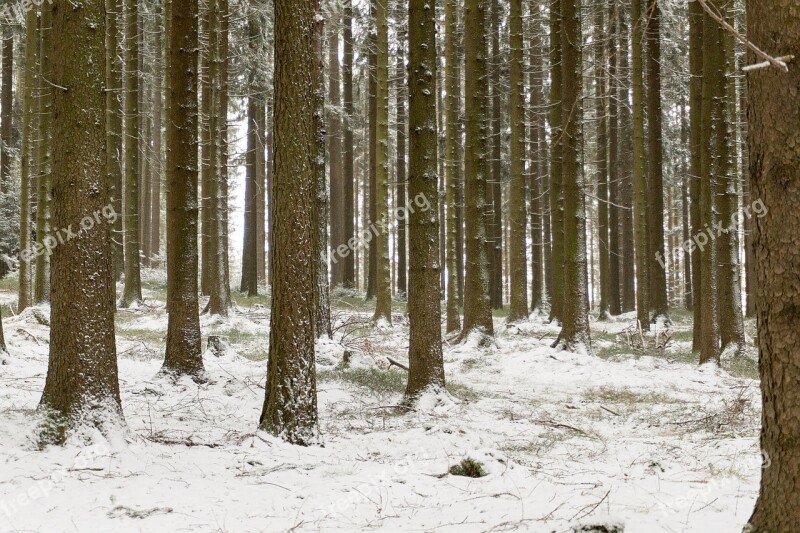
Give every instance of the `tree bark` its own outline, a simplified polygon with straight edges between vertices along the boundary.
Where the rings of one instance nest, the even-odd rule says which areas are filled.
[[[508,321],[513,322],[527,319],[528,313],[527,284],[527,191],[524,164],[526,140],[525,129],[525,87],[523,75],[524,64],[523,44],[522,0],[510,0],[509,32],[510,52],[510,88],[509,99],[511,130],[511,171],[509,196],[510,234],[509,250],[510,254],[510,304]]]
[[[116,431],[123,422],[119,391],[114,326],[114,288],[109,224],[97,222],[95,213],[102,213],[110,198],[105,166],[105,98],[104,94],[105,42],[105,9],[103,0],[90,0],[77,5],[61,0],[55,0],[52,6],[45,4],[44,8],[52,13],[53,70],[51,80],[54,86],[66,88],[53,91],[53,223],[59,228],[82,226],[82,236],[55,248],[52,257],[52,313],[48,370],[40,408],[50,419],[41,436],[42,443],[63,443],[78,426],[93,426],[105,433]]]
[[[446,329],[448,333],[458,331],[461,326],[458,295],[458,228],[460,221],[458,214],[458,170],[460,166],[458,147],[460,138],[459,117],[461,83],[458,66],[461,60],[457,50],[458,28],[458,0],[445,0],[445,48],[444,52],[446,64],[445,79],[446,88],[445,107],[445,162],[446,204],[447,215],[446,222],[447,237],[446,242],[446,267],[447,271],[446,304]]]
[[[689,7],[689,38],[690,82],[689,101],[691,129],[690,134],[690,177],[689,196],[691,204],[690,214],[692,237],[703,231],[700,210],[701,168],[702,152],[707,149],[702,143],[702,117],[703,43],[703,32],[704,16],[702,6],[697,2],[690,2]],[[702,335],[702,307],[701,303],[702,281],[701,254],[695,245],[691,252],[693,327],[693,352],[699,352]]]
[[[327,135],[329,159],[330,191],[331,275],[331,283],[334,288],[344,285],[344,269],[343,258],[335,251],[341,246],[347,247],[347,239],[344,226],[344,185],[342,138],[341,101],[341,68],[339,60],[339,48],[340,14],[337,8],[333,8],[328,28],[328,103],[331,110],[327,115]]]
[[[425,8],[427,0],[409,0],[409,77],[414,82],[409,84],[409,129],[410,133],[409,160],[409,194],[411,198],[426,197],[431,207],[426,211],[417,208],[410,216],[409,230],[410,234],[409,310],[410,326],[409,363],[409,377],[406,392],[406,401],[413,401],[426,390],[445,391],[445,383],[441,331],[441,315],[439,291],[433,290],[439,283],[441,266],[439,248],[439,211],[437,166],[438,162],[438,135],[436,125],[436,83],[437,79],[436,22],[434,10]]]
[[[125,0],[125,118],[125,207],[124,226],[125,280],[123,294],[118,307],[125,308],[137,305],[142,299],[140,272],[139,195],[139,87],[138,1],[134,0]]]
[[[52,179],[51,165],[52,89],[48,82],[52,82],[52,61],[53,57],[52,26],[52,10],[43,8],[40,19],[39,83],[37,88],[39,105],[39,138],[37,166],[38,170],[38,182],[36,228],[36,237],[37,245],[41,244],[47,251],[36,256],[36,270],[34,292],[34,301],[38,304],[50,301],[51,285],[50,272],[51,266],[49,249],[46,245],[51,235]]]
[[[356,206],[355,193],[355,183],[357,179],[354,166],[354,125],[353,82],[353,17],[352,0],[343,0],[343,101],[345,122],[344,127],[344,153],[343,170],[344,174],[343,195],[344,238],[348,241],[355,236],[355,210]],[[356,284],[355,265],[355,251],[343,259],[343,284],[347,287],[354,288]]]
[[[490,214],[487,208],[487,180],[489,176],[487,160],[487,140],[483,130],[487,109],[488,75],[486,59],[486,4],[479,0],[465,0],[464,8],[465,106],[466,129],[465,146],[465,200],[464,204],[466,267],[464,298],[464,315],[461,339],[465,339],[472,331],[478,331],[483,335],[493,337],[494,333],[489,286],[489,264],[487,238],[487,225]]]
[[[562,99],[563,81],[561,36],[562,30],[561,0],[553,0],[550,5],[550,96],[550,107],[549,120],[551,133],[550,176],[550,200],[552,265],[549,289],[551,304],[549,320],[561,322],[564,296],[564,227],[562,167],[563,157],[562,112]]]
[[[796,385],[800,379],[798,313],[800,298],[796,275],[800,268],[800,251],[795,244],[800,224],[800,147],[787,139],[796,139],[800,124],[800,108],[785,103],[793,100],[800,82],[800,71],[793,61],[787,73],[773,67],[757,70],[748,74],[747,114],[748,118],[748,153],[752,197],[762,202],[767,211],[765,215],[753,220],[756,281],[758,288],[756,295],[759,359],[763,403],[761,438],[762,455],[769,461],[762,470],[759,497],[749,524],[752,533],[788,533],[796,530],[800,519],[800,425],[797,414],[800,409],[800,390]],[[800,13],[794,0],[747,0],[748,36],[756,46],[775,56],[795,53],[800,36]],[[748,55],[748,64],[759,62],[751,51]]]
[[[32,240],[31,216],[32,176],[33,151],[35,140],[34,91],[35,76],[36,46],[25,46],[24,90],[22,107],[23,113],[20,171],[20,247],[21,253],[20,257],[18,313],[32,305],[32,278],[31,280],[33,258],[30,252]],[[31,43],[35,41],[37,16],[34,10],[28,10],[26,14],[25,35],[25,43]]]
[[[166,167],[168,188],[167,203],[167,294],[168,326],[164,372],[201,378],[203,370],[198,292],[198,93],[199,64],[197,16],[199,9],[197,0],[189,0],[178,9],[172,9],[167,2],[169,28],[167,84],[169,101],[166,134]]]
[[[265,401],[260,420],[260,427],[294,444],[311,445],[319,442],[315,361],[314,285],[316,264],[313,251],[314,233],[313,220],[316,207],[314,196],[316,172],[317,140],[314,72],[316,60],[313,26],[319,3],[303,0],[275,0],[275,81],[274,139],[275,149],[273,220],[295,220],[296,224],[273,224],[273,290],[268,371]]]

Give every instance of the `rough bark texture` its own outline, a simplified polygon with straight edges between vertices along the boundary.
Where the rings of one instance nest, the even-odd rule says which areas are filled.
[[[55,0],[52,5],[53,22],[52,35],[54,61],[51,81],[61,88],[53,93],[53,221],[57,228],[81,228],[82,236],[55,248],[52,258],[52,314],[48,371],[40,407],[51,423],[44,427],[43,442],[62,443],[77,426],[96,426],[102,431],[113,431],[122,421],[114,329],[114,286],[112,278],[112,257],[109,225],[102,219],[102,211],[109,199],[105,166],[104,86],[105,48],[105,11],[103,0],[92,0],[76,5],[64,0]],[[101,212],[99,221],[93,217]]]
[[[377,130],[374,145],[376,173],[374,195],[375,218],[373,218],[376,228],[370,249],[374,251],[376,309],[373,316],[374,321],[384,321],[391,324],[391,278],[389,248],[389,195],[388,156],[389,122],[388,110],[389,96],[389,80],[388,57],[389,53],[387,0],[373,0],[375,11],[377,57],[376,62],[376,94],[377,108],[375,117]]]
[[[633,140],[634,227],[636,274],[636,299],[637,319],[642,330],[646,331],[650,328],[649,311],[649,272],[650,260],[647,209],[648,197],[646,173],[644,95],[644,65],[643,58],[644,52],[643,27],[645,23],[642,11],[642,0],[632,0],[631,21],[632,33],[631,44],[632,48]]]
[[[0,107],[3,111],[0,115],[0,190],[4,190],[11,177],[12,151],[12,136],[13,130],[12,125],[13,115],[12,111],[13,101],[13,85],[14,35],[10,28],[4,25],[1,30],[2,34],[2,86],[0,90]]]
[[[563,147],[562,122],[562,98],[563,82],[561,33],[562,29],[561,0],[553,0],[550,5],[550,85],[550,106],[549,121],[551,133],[550,180],[551,256],[551,278],[548,284],[550,296],[550,321],[561,321],[564,296],[564,225],[562,176]]]
[[[122,297],[118,306],[125,308],[138,304],[142,299],[140,272],[139,171],[139,87],[138,1],[134,0],[125,0],[125,104],[125,193],[124,216],[125,282]]]
[[[527,191],[524,164],[526,149],[524,93],[525,89],[523,74],[523,43],[522,0],[510,0],[509,32],[510,46],[510,98],[509,102],[511,127],[511,168],[509,198],[510,236],[509,246],[510,258],[510,304],[508,321],[512,322],[526,319],[528,315],[527,282]]]
[[[106,14],[106,28],[105,45],[107,52],[105,69],[106,83],[106,144],[108,148],[106,155],[106,169],[111,201],[115,211],[119,216],[113,225],[112,238],[114,269],[114,281],[118,280],[122,274],[124,266],[122,199],[123,190],[122,185],[122,148],[123,144],[122,133],[122,74],[118,58],[118,20],[122,11],[122,4],[120,0],[105,0]]]
[[[648,268],[649,280],[648,301],[653,320],[659,317],[666,318],[668,314],[666,267],[667,261],[664,251],[664,197],[663,174],[662,117],[660,22],[660,10],[658,0],[648,0],[646,16],[647,70],[647,98],[648,143],[647,148],[648,170],[648,227],[649,263]]]
[[[608,293],[609,307],[609,313],[614,316],[621,314],[621,258],[622,252],[621,231],[622,209],[620,201],[620,180],[621,176],[618,163],[620,155],[620,122],[619,113],[620,103],[617,97],[619,82],[619,61],[621,52],[618,47],[619,10],[615,1],[609,8],[608,18],[610,31],[608,56],[608,126],[609,130],[608,147],[609,162],[608,171],[608,217],[609,235],[608,239],[609,257],[609,289]]]
[[[597,118],[597,194],[599,270],[600,280],[600,298],[598,311],[600,319],[607,319],[609,315],[611,284],[609,254],[609,184],[608,161],[608,126],[606,80],[606,55],[604,42],[600,41],[595,47],[594,54],[596,72],[595,77],[595,106]],[[601,9],[597,9],[594,28],[595,34],[599,37],[605,22],[605,12]]]
[[[692,236],[696,235],[702,232],[700,208],[701,159],[704,148],[702,142],[702,82],[703,60],[703,22],[704,18],[702,6],[697,2],[690,2],[689,7],[689,48],[690,70],[691,77],[689,91],[690,122],[691,126],[690,135],[690,176],[691,182],[689,187],[691,232]],[[701,302],[702,282],[701,253],[695,246],[691,253],[692,285],[694,289],[692,295],[693,321],[693,352],[700,351],[702,317],[702,307]]]
[[[36,236],[37,244],[46,244],[51,233],[52,175],[51,169],[52,105],[52,88],[45,80],[52,82],[52,61],[53,57],[52,38],[52,10],[43,8],[40,18],[39,62],[38,103],[39,126],[37,167],[38,191],[37,195]],[[49,302],[51,285],[50,273],[50,253],[41,253],[36,256],[34,295],[34,301],[38,303]]]
[[[763,403],[762,416],[761,447],[770,464],[763,468],[759,496],[749,523],[752,533],[788,533],[796,531],[800,519],[800,406],[800,331],[797,326],[800,303],[797,274],[800,269],[800,250],[796,244],[800,224],[800,144],[797,139],[800,128],[800,107],[786,103],[795,101],[800,81],[800,68],[792,61],[787,74],[773,67],[748,73],[748,138],[751,197],[761,200],[768,211],[764,217],[753,219],[757,294],[757,313],[759,360]],[[796,53],[800,35],[800,13],[794,0],[747,0],[748,36],[757,46],[775,56]],[[761,61],[749,52],[748,63]]]
[[[445,79],[446,88],[445,107],[445,162],[446,204],[447,213],[446,224],[447,237],[446,242],[446,268],[447,272],[446,301],[446,331],[450,333],[459,330],[461,325],[459,310],[458,291],[458,227],[460,223],[457,204],[458,196],[458,169],[460,165],[458,150],[460,134],[459,124],[460,80],[458,64],[461,60],[457,48],[458,29],[457,0],[445,0],[445,48],[444,52],[446,64]]]
[[[491,0],[491,19],[489,23],[491,28],[491,54],[488,61],[491,89],[491,114],[488,120],[490,140],[489,146],[491,151],[488,165],[490,176],[487,182],[487,200],[489,204],[489,216],[487,222],[487,243],[489,247],[490,291],[491,305],[493,309],[503,309],[503,240],[502,179],[502,99],[501,95],[506,89],[501,86],[501,72],[504,60],[500,53],[501,15],[501,8],[498,0]]]
[[[465,106],[466,127],[465,148],[465,249],[466,253],[464,303],[464,316],[461,337],[464,338],[475,329],[488,336],[494,335],[489,288],[489,270],[487,236],[487,221],[489,214],[486,195],[488,174],[487,155],[487,140],[484,133],[484,123],[487,107],[487,101],[486,26],[486,3],[479,0],[465,0],[464,8]]]
[[[344,238],[348,241],[355,236],[355,183],[357,179],[354,168],[354,127],[353,80],[353,12],[351,0],[343,0],[343,101],[345,120],[344,128],[343,197]],[[343,260],[343,284],[348,287],[355,287],[356,283],[355,268],[355,253],[350,253]]]
[[[411,214],[409,223],[410,239],[409,304],[410,332],[409,355],[409,376],[406,394],[407,399],[413,400],[426,390],[445,390],[445,380],[442,349],[440,300],[438,291],[431,289],[439,283],[441,266],[439,257],[438,178],[437,174],[438,146],[436,123],[436,22],[434,9],[427,9],[427,0],[409,0],[409,129],[410,133],[409,172],[409,194],[412,199],[422,195],[431,203],[428,211],[417,209]]]
[[[168,188],[167,205],[167,291],[168,327],[164,370],[171,373],[199,376],[203,369],[198,294],[198,106],[198,31],[197,26],[198,0],[190,0],[177,9],[171,10],[169,30],[167,85],[169,106],[166,132],[167,152],[166,167]]]
[[[396,96],[396,109],[397,113],[396,124],[396,186],[395,207],[404,207],[407,203],[407,114],[407,99],[405,55],[405,43],[401,40],[397,54],[395,70]],[[403,218],[398,218],[394,221],[397,227],[396,243],[397,259],[396,293],[406,295],[408,286],[407,273],[408,268],[407,253],[407,221]]]
[[[622,139],[619,156],[616,160],[620,187],[620,205],[625,206],[622,210],[622,271],[621,275],[622,295],[622,312],[629,312],[636,309],[635,270],[634,215],[633,209],[634,203],[632,176],[632,161],[631,140],[633,136],[631,110],[629,98],[631,74],[630,70],[629,29],[628,19],[630,2],[619,2],[619,44],[617,48],[619,52],[619,74],[617,91],[620,139]]]
[[[564,261],[564,291],[562,323],[558,344],[568,351],[591,351],[587,299],[586,268],[584,184],[579,165],[581,108],[580,101],[582,84],[581,69],[582,60],[580,10],[580,0],[561,0],[562,34],[561,32],[563,84],[562,99],[563,132],[562,137],[563,163]]]
[[[275,0],[275,76],[274,141],[275,149],[272,218],[287,222],[273,225],[272,241],[276,252],[272,254],[273,288],[269,356],[265,403],[260,420],[260,427],[295,444],[310,445],[319,442],[315,362],[314,286],[316,265],[313,246],[315,228],[313,227],[317,148],[317,132],[314,118],[315,108],[315,94],[314,73],[316,58],[313,28],[317,7],[316,3],[303,0]]]
[[[21,169],[20,186],[20,251],[31,250],[31,198],[33,173],[31,168],[35,129],[35,119],[33,111],[33,100],[35,73],[35,46],[25,46],[24,92],[22,106],[22,119],[23,117],[20,164]],[[19,288],[18,313],[32,305],[32,257],[22,252],[19,271]],[[27,43],[34,42],[36,30],[36,15],[33,9],[26,12],[25,37]]]

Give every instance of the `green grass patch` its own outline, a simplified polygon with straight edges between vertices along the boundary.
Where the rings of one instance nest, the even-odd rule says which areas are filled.
[[[480,478],[488,475],[482,463],[476,460],[469,458],[465,458],[459,463],[450,467],[449,472],[451,475],[468,477],[473,478]]]

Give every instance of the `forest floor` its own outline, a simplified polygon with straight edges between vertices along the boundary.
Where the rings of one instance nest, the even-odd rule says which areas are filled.
[[[721,369],[697,366],[691,354],[691,318],[675,312],[671,326],[644,337],[632,330],[632,314],[592,323],[594,356],[555,351],[549,347],[559,330],[542,316],[509,328],[498,314],[496,346],[481,349],[475,341],[444,348],[449,396],[424,398],[413,413],[396,409],[405,388],[405,371],[387,364],[387,357],[405,362],[409,327],[398,302],[392,328],[369,327],[370,306],[357,298],[335,298],[336,339],[318,345],[319,408],[324,447],[296,448],[256,429],[264,397],[268,329],[268,299],[237,297],[237,312],[228,320],[202,317],[203,335],[228,335],[233,348],[223,356],[204,355],[208,381],[199,385],[187,379],[174,384],[156,376],[163,356],[166,321],[163,279],[152,273],[146,275],[145,307],[117,313],[117,331],[121,393],[129,430],[92,446],[36,449],[34,411],[40,398],[47,368],[49,308],[43,306],[9,318],[7,304],[14,300],[13,280],[0,283],[0,296],[10,354],[0,371],[0,531],[145,531],[149,532],[354,531],[364,530],[457,532],[500,531],[570,532],[586,525],[624,526],[624,532],[741,531],[755,501],[762,462],[758,445],[760,398],[754,356],[726,358]],[[466,457],[482,462],[487,475],[476,479],[447,473]],[[354,352],[348,369],[341,362],[345,348]]]

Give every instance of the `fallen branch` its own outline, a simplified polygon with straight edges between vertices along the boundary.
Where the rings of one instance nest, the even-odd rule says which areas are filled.
[[[409,372],[409,367],[401,363],[390,357],[387,357],[388,360],[390,364],[390,369],[392,365],[393,366],[396,366],[408,372]]]

